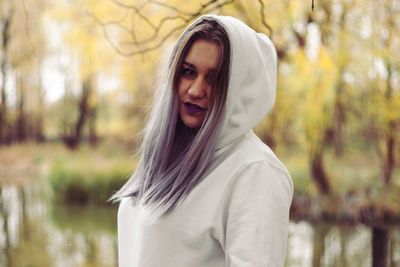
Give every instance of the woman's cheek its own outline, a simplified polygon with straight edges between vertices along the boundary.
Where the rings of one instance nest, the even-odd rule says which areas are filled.
[[[189,84],[189,82],[185,79],[181,78],[179,82],[178,89],[178,93],[180,98],[182,99],[185,95],[186,91],[187,91],[186,88],[188,88]]]

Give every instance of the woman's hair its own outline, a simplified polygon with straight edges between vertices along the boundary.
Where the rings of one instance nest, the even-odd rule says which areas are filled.
[[[230,44],[228,34],[222,25],[213,18],[203,17],[186,29],[177,42],[173,50],[169,63],[168,82],[166,87],[158,89],[149,119],[144,130],[144,135],[139,152],[140,156],[137,169],[124,186],[115,193],[109,200],[116,202],[129,196],[144,200],[144,204],[151,203],[156,203],[158,207],[163,207],[166,214],[172,211],[188,194],[199,182],[210,163],[214,153],[220,124],[225,105],[228,87],[230,63]],[[210,104],[203,122],[199,129],[191,129],[185,126],[181,120],[178,107],[179,101],[177,90],[181,73],[182,64],[192,45],[196,40],[204,40],[217,44],[221,50],[221,57],[218,64],[216,78],[211,91]]]

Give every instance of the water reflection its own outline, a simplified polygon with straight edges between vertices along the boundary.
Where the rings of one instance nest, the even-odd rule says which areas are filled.
[[[52,266],[58,267],[93,266],[116,266],[116,238],[115,233],[116,227],[115,223],[116,213],[113,209],[59,207],[50,205],[47,200],[48,196],[46,188],[43,184],[36,180],[32,183],[21,185],[3,185],[0,189],[0,266],[19,267],[29,266],[33,267]]]
[[[49,204],[49,189],[37,180],[30,183],[19,185],[1,185],[0,190],[0,266],[15,267],[23,267],[27,266],[36,267],[49,266],[62,267],[91,266],[101,267],[116,266],[117,260],[116,225],[116,208],[89,208],[58,206]],[[363,225],[351,226],[341,226],[326,224],[312,224],[305,222],[291,222],[289,231],[287,267],[297,266],[312,267],[320,266],[329,267],[372,266],[372,236],[371,229]],[[388,227],[389,233],[389,266],[400,266],[400,227]]]
[[[288,256],[286,266],[294,266],[315,267],[319,266],[330,267],[351,267],[355,266],[359,267],[368,266],[372,266],[372,232],[370,228],[361,224],[353,226],[347,225],[317,224],[312,225],[305,222],[292,222],[290,228],[288,246]],[[400,262],[400,226],[387,226],[389,232],[390,240],[389,242],[390,252],[388,256],[389,267],[399,266]]]

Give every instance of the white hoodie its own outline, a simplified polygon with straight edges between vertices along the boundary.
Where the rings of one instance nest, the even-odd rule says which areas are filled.
[[[277,59],[275,48],[268,37],[255,31],[239,20],[229,16],[206,15],[216,19],[226,28],[231,44],[231,67],[226,109],[218,139],[214,165],[206,176],[172,212],[166,216],[160,216],[152,212],[152,205],[143,205],[126,198],[121,201],[118,211],[118,253],[119,267],[275,267],[284,266],[287,242],[289,218],[289,210],[293,195],[293,185],[290,175],[285,167],[269,148],[251,130],[271,109],[275,100]]]

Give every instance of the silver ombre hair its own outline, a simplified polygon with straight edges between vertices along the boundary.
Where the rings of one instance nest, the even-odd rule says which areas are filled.
[[[167,84],[157,90],[149,119],[145,127],[143,139],[139,150],[140,156],[137,168],[130,178],[108,201],[118,202],[125,197],[132,197],[144,200],[144,204],[155,203],[157,208],[162,208],[164,213],[168,213],[176,207],[202,179],[206,170],[210,166],[214,153],[221,119],[224,112],[229,80],[230,56],[230,46],[228,34],[222,25],[215,19],[208,17],[202,17],[184,31],[177,42],[172,52],[169,63]],[[191,129],[185,126],[181,120],[178,110],[179,100],[177,90],[183,61],[195,41],[200,39],[216,43],[221,49],[221,57],[218,64],[217,73],[210,99],[210,104],[201,127],[197,129]]]

